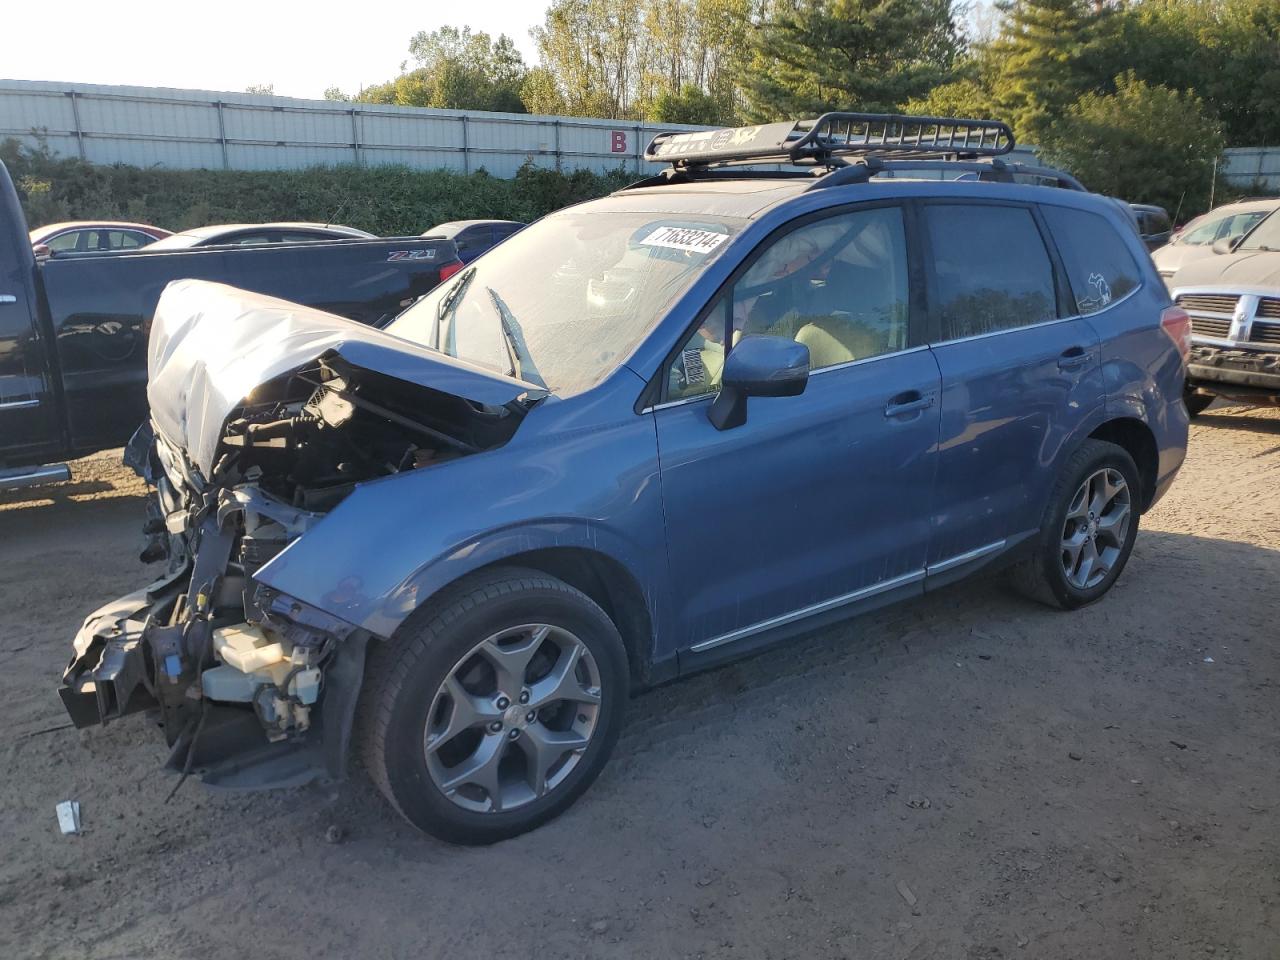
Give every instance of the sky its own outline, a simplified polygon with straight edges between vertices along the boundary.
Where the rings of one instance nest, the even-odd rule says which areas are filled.
[[[334,85],[348,92],[393,78],[408,55],[409,40],[416,32],[450,25],[509,35],[531,65],[538,58],[528,30],[541,23],[546,4],[540,0],[487,0],[363,3],[283,0],[216,0],[212,4],[149,0],[59,0],[55,4],[16,0],[3,5],[5,43],[0,51],[0,78],[188,88],[238,92],[253,84],[272,84],[277,95],[320,99],[325,89]]]

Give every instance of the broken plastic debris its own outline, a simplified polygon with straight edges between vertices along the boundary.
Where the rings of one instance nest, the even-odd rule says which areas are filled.
[[[63,834],[79,834],[81,829],[80,806],[77,801],[64,801],[56,804],[56,811],[60,828]]]
[[[1215,662],[1213,658],[1211,657],[1205,657],[1203,661],[1205,663],[1211,664]]]

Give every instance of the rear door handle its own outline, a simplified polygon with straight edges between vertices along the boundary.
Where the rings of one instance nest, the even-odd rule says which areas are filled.
[[[0,294],[0,304],[12,304],[17,302],[17,298],[16,295],[10,294]]]
[[[922,395],[919,391],[913,390],[897,395],[889,400],[883,413],[887,419],[926,409],[932,406],[936,398],[931,394]]]
[[[1082,346],[1074,346],[1063,352],[1058,359],[1058,366],[1060,370],[1071,370],[1087,364],[1090,359],[1090,355]]]

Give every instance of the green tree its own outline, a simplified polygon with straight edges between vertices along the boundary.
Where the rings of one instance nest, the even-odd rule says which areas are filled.
[[[1116,70],[1113,66],[1104,78],[1097,76],[1093,67],[1106,9],[1087,0],[1002,0],[998,5],[1003,17],[999,31],[987,54],[997,66],[990,79],[993,100],[1002,118],[1010,122],[1019,138],[1030,143],[1040,143],[1047,131],[1082,94],[1097,87],[1099,80],[1109,80]]]
[[[914,97],[920,97],[946,78],[963,43],[954,0],[769,0],[753,40],[753,56],[745,84],[749,117],[763,121],[814,115],[833,108],[894,112]]]
[[[531,31],[543,64],[555,77],[566,112],[572,115],[625,118],[631,116],[640,74],[639,48],[643,30],[643,7],[632,0],[553,0],[546,12],[543,25]]]
[[[545,67],[540,66],[529,69],[521,88],[521,99],[528,113],[560,115],[565,114],[567,109],[560,87],[552,71]]]
[[[409,51],[416,65],[412,70],[403,63],[400,75],[389,81],[366,88],[354,96],[348,96],[335,87],[325,91],[325,99],[344,99],[409,106],[525,113],[521,93],[527,71],[522,58],[511,39],[504,34],[494,38],[484,32],[474,32],[468,27],[459,28],[447,26],[431,32],[421,31],[410,40]]]
[[[1100,58],[1111,72],[1121,68],[1130,69],[1147,82],[1184,90],[1194,90],[1219,117],[1228,143],[1243,145],[1266,144],[1280,142],[1280,113],[1274,106],[1280,98],[1280,0],[1146,0],[1124,7],[1114,18],[1114,28],[1107,33]]]
[[[648,113],[648,119],[659,122],[667,123],[715,125],[722,122],[722,103],[715,97],[692,84],[686,84],[679,92],[663,91],[654,101]]]
[[[1206,206],[1215,164],[1224,146],[1219,125],[1198,96],[1143,82],[1131,71],[1115,77],[1115,94],[1087,93],[1067,109],[1063,117],[1049,128],[1041,147],[1046,160],[1071,170],[1092,190],[1134,202],[1151,202],[1173,209],[1201,209]]]
[[[748,51],[747,36],[758,0],[552,0],[541,26],[532,31],[546,73],[525,82],[524,103],[533,112],[540,110],[534,103],[555,103],[559,111],[574,115],[642,119],[653,116],[660,99],[672,107],[691,88],[715,102],[699,101],[699,115],[715,118],[706,122],[733,122],[741,105],[741,78]]]

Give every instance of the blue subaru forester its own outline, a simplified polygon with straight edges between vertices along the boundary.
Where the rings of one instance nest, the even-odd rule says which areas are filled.
[[[165,566],[157,582],[88,616],[60,692],[77,725],[153,710],[171,745],[170,769],[222,787],[268,787],[343,777],[353,737],[373,780],[411,823],[445,840],[480,844],[522,833],[566,809],[598,775],[617,741],[629,693],[1001,564],[1029,596],[1067,610],[1102,598],[1125,567],[1143,514],[1168,489],[1184,458],[1189,421],[1181,398],[1190,323],[1171,302],[1139,238],[1114,202],[1079,190],[1033,185],[998,158],[1013,146],[1008,128],[996,122],[831,114],[813,121],[657,137],[649,157],[672,162],[665,174],[544,218],[485,255],[379,331],[267,297],[193,280],[170,285],[157,311],[149,344],[151,417],[125,455],[154,486],[146,557]]]

